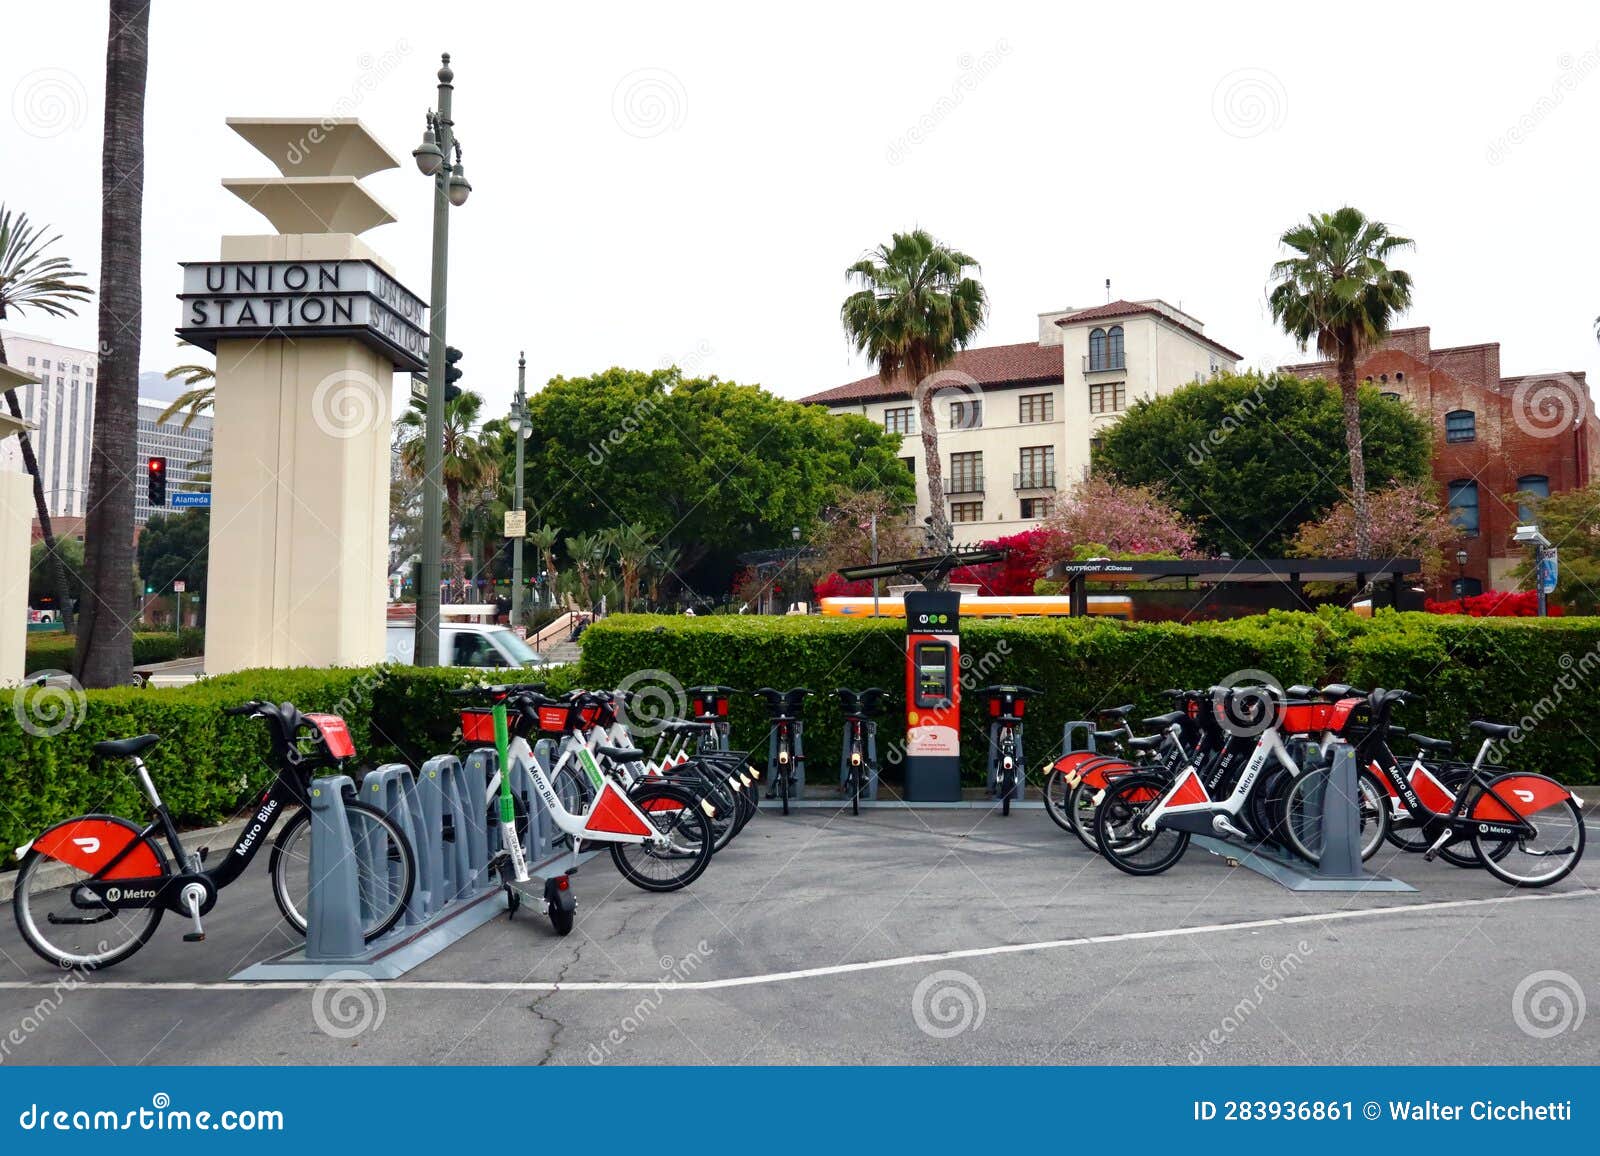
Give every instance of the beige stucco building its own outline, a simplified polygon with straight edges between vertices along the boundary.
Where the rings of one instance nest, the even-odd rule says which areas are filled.
[[[1087,473],[1094,439],[1137,399],[1155,396],[1236,367],[1241,356],[1207,336],[1201,321],[1158,299],[1139,301],[1120,300],[1095,308],[1058,310],[1039,314],[1037,341],[965,350],[925,387],[933,392],[948,510],[959,545],[1024,531],[1046,517],[1057,494]],[[903,436],[902,457],[917,479],[917,520],[930,512],[918,419],[920,397],[908,383],[887,386],[875,375],[801,399],[840,413],[858,413]]]

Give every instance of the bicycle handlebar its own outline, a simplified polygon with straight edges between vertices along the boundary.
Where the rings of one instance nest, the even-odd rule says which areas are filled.
[[[979,688],[978,693],[985,694],[1015,694],[1022,697],[1039,696],[1044,692],[1018,684],[997,684]]]

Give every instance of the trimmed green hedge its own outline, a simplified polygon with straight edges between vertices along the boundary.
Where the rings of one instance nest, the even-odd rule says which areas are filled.
[[[169,661],[184,657],[194,657],[203,653],[204,631],[196,629],[185,629],[181,641],[172,633],[149,632],[135,633],[133,637],[133,660],[135,665]],[[32,633],[28,636],[25,655],[25,672],[30,673],[47,670],[72,670],[76,643],[74,636],[58,631]]]
[[[1031,771],[1059,744],[1063,722],[1090,717],[1094,709],[1134,701],[1143,715],[1167,709],[1157,692],[1168,686],[1207,686],[1246,669],[1265,670],[1285,684],[1346,680],[1362,686],[1404,687],[1421,693],[1426,701],[1406,709],[1400,725],[1442,737],[1462,739],[1470,717],[1524,723],[1524,735],[1503,758],[1573,783],[1600,781],[1600,744],[1583,733],[1600,733],[1600,722],[1590,721],[1600,688],[1600,618],[1478,619],[1383,611],[1373,620],[1325,607],[1315,614],[1281,611],[1223,622],[1129,623],[1105,619],[968,621],[962,629],[965,776],[979,782],[984,723],[977,686],[1008,681],[1028,684],[1045,693],[1029,707],[1028,756]],[[585,632],[582,678],[589,686],[644,685],[653,680],[640,671],[667,671],[683,685],[723,683],[747,690],[762,686],[808,686],[820,694],[807,705],[808,753],[814,781],[833,781],[842,719],[832,692],[836,687],[878,685],[894,691],[896,706],[880,729],[880,749],[897,750],[904,740],[904,626],[893,620],[843,620],[814,618],[612,616]],[[742,695],[732,704],[734,744],[763,745],[767,729],[761,703]],[[899,778],[897,765],[885,761],[886,776]]]
[[[222,715],[222,708],[254,698],[293,702],[304,711],[336,711],[348,720],[362,766],[402,760],[414,766],[434,754],[456,750],[459,704],[442,693],[471,679],[462,670],[373,667],[242,671],[171,689],[122,688],[90,691],[66,706],[79,724],[53,736],[26,732],[20,722],[26,716],[47,723],[38,695],[61,695],[48,689],[16,690],[0,719],[0,863],[10,862],[16,848],[52,822],[90,810],[140,817],[149,809],[125,762],[92,760],[93,743],[154,731],[163,739],[145,758],[168,806],[183,825],[204,825],[228,818],[271,778],[265,723]],[[577,684],[577,668],[556,668],[545,679],[558,691]]]

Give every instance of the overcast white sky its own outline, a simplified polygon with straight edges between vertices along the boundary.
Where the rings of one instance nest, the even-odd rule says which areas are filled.
[[[400,220],[365,235],[422,297],[428,294],[429,184],[410,165],[441,49],[454,54],[457,119],[474,196],[452,219],[450,341],[465,351],[466,382],[503,406],[525,347],[531,384],[617,365],[650,368],[669,362],[796,396],[865,374],[837,323],[846,265],[894,230],[920,225],[978,258],[994,309],[982,345],[1032,339],[1038,311],[1102,302],[1107,276],[1117,297],[1164,297],[1204,320],[1208,333],[1258,364],[1296,356],[1269,321],[1262,290],[1280,231],[1307,211],[1351,202],[1416,239],[1413,324],[1431,324],[1436,344],[1500,340],[1505,373],[1600,368],[1595,152],[1600,110],[1600,13],[1592,3],[1442,10],[1436,3],[1051,5],[905,3],[516,5],[499,3],[154,2],[147,128],[144,366],[159,370],[191,357],[174,339],[180,260],[216,258],[220,234],[270,231],[261,217],[219,187],[220,177],[271,175],[269,162],[224,127],[224,116],[358,115],[408,166],[369,178],[368,187]],[[62,250],[96,280],[105,23],[103,3],[7,4],[1,86],[2,199],[63,232]],[[14,318],[9,327],[90,348],[95,344],[93,307],[75,321]]]

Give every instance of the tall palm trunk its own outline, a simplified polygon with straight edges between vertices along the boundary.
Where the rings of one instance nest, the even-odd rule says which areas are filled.
[[[141,325],[142,200],[144,169],[144,114],[148,56],[149,0],[110,0],[102,161],[101,263],[98,324],[100,344],[85,528],[84,599],[78,626],[75,674],[85,686],[125,685],[132,673],[134,476]]]
[[[19,429],[17,436],[26,472],[31,476],[37,515],[51,570],[51,578],[65,631],[71,632],[74,627],[72,601],[66,570],[59,553],[47,502],[41,471],[27,431]],[[8,389],[5,393],[7,405],[12,417],[21,422],[23,415],[16,389]],[[0,364],[9,364],[3,338],[0,335]],[[5,318],[5,311],[0,308],[0,321]]]
[[[1363,445],[1360,424],[1360,411],[1356,370],[1356,354],[1354,342],[1341,342],[1338,360],[1338,374],[1345,425],[1345,433],[1350,464],[1357,556],[1365,558],[1371,555],[1371,526],[1365,474]]]
[[[947,541],[950,529],[943,479],[933,401],[935,390],[924,388],[921,392],[919,411],[920,432],[931,508],[932,526],[939,541]]]

